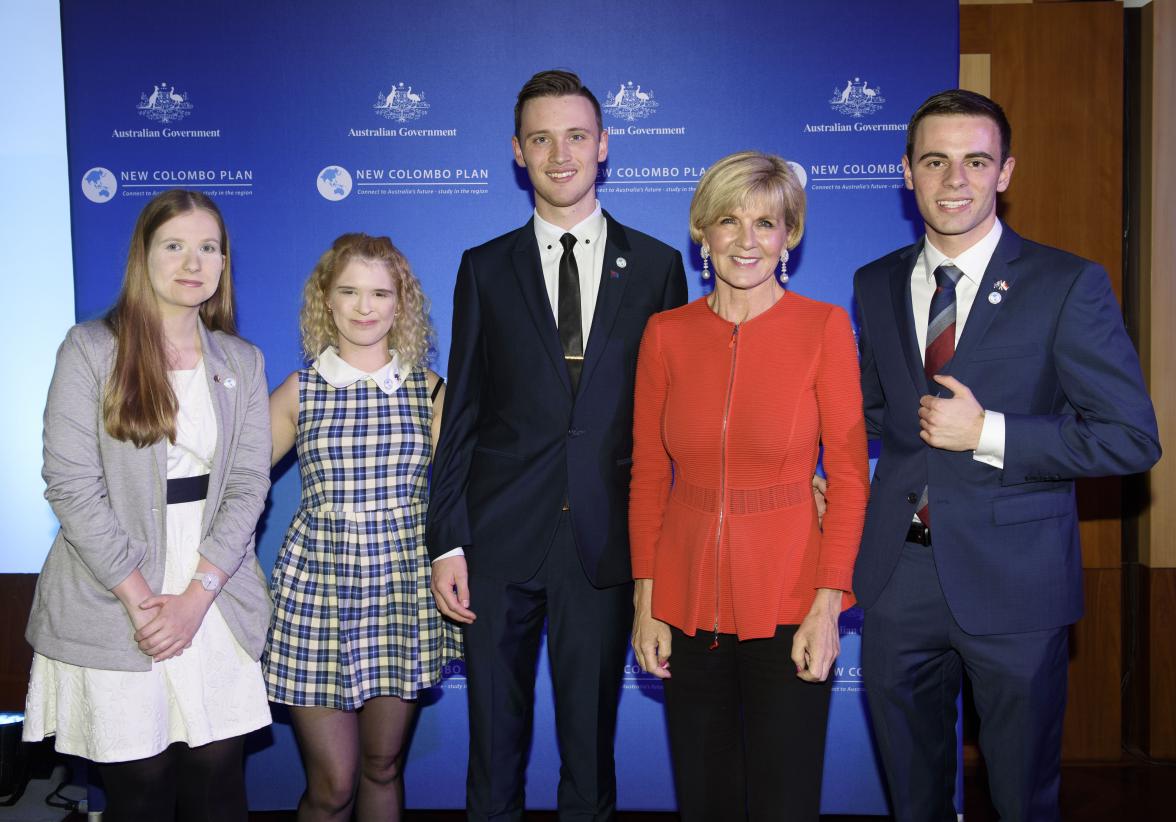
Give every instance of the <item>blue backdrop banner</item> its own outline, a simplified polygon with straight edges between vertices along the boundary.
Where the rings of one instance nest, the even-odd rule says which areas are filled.
[[[514,95],[535,71],[558,66],[575,70],[601,100],[611,148],[598,180],[598,199],[616,218],[678,247],[686,257],[692,298],[702,293],[701,262],[689,239],[686,214],[693,189],[709,164],[732,151],[757,148],[792,159],[808,191],[807,233],[789,262],[790,289],[849,308],[854,268],[917,237],[922,226],[902,187],[900,162],[908,116],[929,94],[957,84],[959,11],[955,0],[908,0],[901,4],[855,1],[584,0],[567,8],[531,0],[454,0],[436,3],[176,1],[165,4],[135,0],[114,4],[62,0],[77,318],[95,317],[113,303],[135,215],[151,196],[170,187],[198,188],[218,200],[232,236],[240,331],[265,351],[271,387],[301,365],[297,320],[302,284],[318,256],[344,231],[386,234],[406,253],[430,298],[439,340],[435,368],[445,373],[454,278],[462,250],[523,224],[533,209],[526,175],[515,166],[510,149]],[[855,616],[843,620],[843,652],[837,665],[822,805],[827,813],[884,813],[885,801],[865,714]],[[407,763],[407,797],[411,808],[463,806],[466,745],[464,677],[459,663],[424,703]],[[674,807],[659,686],[629,659],[616,744],[620,805],[631,810]],[[304,784],[288,718],[278,711],[275,726],[251,739],[248,769],[250,802],[256,809],[293,808]],[[558,764],[546,663],[539,672],[535,739],[528,779],[528,806],[554,808]],[[258,543],[263,566],[271,566],[299,497],[298,471],[286,469],[276,479]]]

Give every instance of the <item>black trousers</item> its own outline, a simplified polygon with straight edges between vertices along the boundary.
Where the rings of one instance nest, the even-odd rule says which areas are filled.
[[[692,637],[672,628],[670,678],[665,681],[666,711],[677,798],[681,817],[685,822],[725,820],[818,820],[826,733],[832,682],[810,683],[798,679],[790,651],[797,626],[780,626],[773,638],[740,641],[732,634],[719,634],[718,648],[711,648],[715,635],[703,631]]]
[[[616,794],[614,744],[618,700],[632,615],[632,583],[600,589],[591,585],[581,566],[568,516],[564,514],[542,565],[532,579],[518,584],[481,576],[470,577],[471,608],[478,618],[464,630],[468,682],[470,742],[467,782],[467,809],[470,820],[522,820],[524,807],[524,779],[531,739],[536,670],[541,633],[545,621],[555,704],[557,738],[561,761],[557,802],[561,820],[607,820],[615,817]]]

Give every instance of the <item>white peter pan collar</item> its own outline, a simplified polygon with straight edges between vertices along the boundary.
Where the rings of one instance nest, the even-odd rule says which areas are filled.
[[[341,358],[335,346],[327,346],[311,365],[326,382],[335,388],[342,389],[364,380],[371,380],[385,395],[392,396],[403,383],[405,376],[398,353],[394,350],[390,350],[391,360],[375,372],[365,372],[351,365]]]

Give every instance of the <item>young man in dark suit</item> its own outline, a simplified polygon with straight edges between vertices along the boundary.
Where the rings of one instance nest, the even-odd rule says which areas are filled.
[[[594,194],[598,166],[607,157],[608,141],[597,100],[570,71],[545,71],[534,76],[520,91],[515,110],[514,157],[526,169],[534,191],[535,214],[524,226],[464,253],[456,281],[446,411],[434,466],[427,539],[433,562],[433,592],[443,613],[465,625],[470,731],[467,806],[470,819],[522,819],[539,639],[546,619],[561,765],[558,802],[561,819],[612,819],[616,800],[613,742],[619,690],[632,614],[632,591],[627,528],[635,357],[648,316],[684,303],[687,289],[680,253],[620,223],[601,210]]]
[[[911,118],[903,169],[925,224],[925,238],[859,269],[855,277],[867,427],[882,443],[853,584],[864,610],[863,665],[871,712],[896,820],[954,820],[956,700],[964,670],[973,686],[993,801],[1002,820],[1057,820],[1057,795],[1067,670],[1067,630],[1082,615],[1082,577],[1074,479],[1146,471],[1160,456],[1156,419],[1105,270],[1093,262],[1021,238],[996,218],[997,195],[1008,187],[1014,169],[1008,121],[998,104],[978,94],[954,89],[931,97]]]

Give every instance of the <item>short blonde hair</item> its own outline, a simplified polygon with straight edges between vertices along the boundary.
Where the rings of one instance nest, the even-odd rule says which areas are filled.
[[[300,320],[303,351],[308,360],[312,360],[329,345],[338,346],[338,331],[327,307],[330,292],[340,272],[354,259],[384,264],[391,274],[396,291],[398,315],[388,334],[388,348],[397,350],[406,366],[427,365],[433,351],[434,331],[429,318],[429,303],[407,260],[386,236],[375,237],[361,233],[348,233],[338,237],[317,263],[305,285]]]
[[[794,248],[803,236],[806,204],[805,192],[795,173],[784,159],[778,156],[756,151],[743,151],[724,157],[707,169],[695,191],[689,213],[691,236],[695,243],[703,244],[703,230],[738,208],[745,207],[751,202],[762,201],[782,215],[788,228],[787,248]]]

